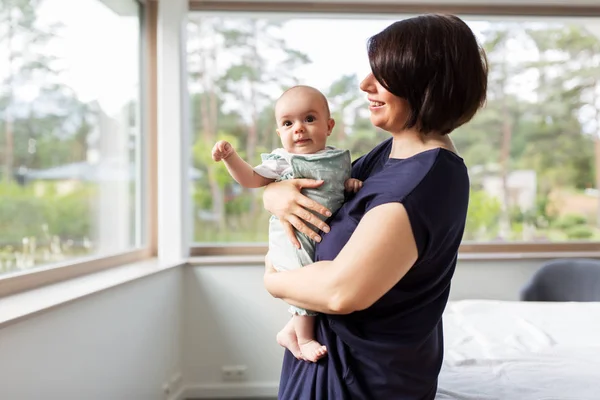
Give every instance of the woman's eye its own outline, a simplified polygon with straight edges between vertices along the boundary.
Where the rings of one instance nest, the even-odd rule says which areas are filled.
[[[308,117],[307,115],[306,121],[310,123],[310,122],[314,122],[315,120],[315,118],[313,116],[309,115]]]

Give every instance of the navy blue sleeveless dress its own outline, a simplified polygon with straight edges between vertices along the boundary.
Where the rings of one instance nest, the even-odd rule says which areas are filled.
[[[437,381],[443,358],[442,314],[448,299],[451,278],[455,269],[458,248],[464,232],[469,195],[469,181],[467,169],[461,157],[445,149],[428,150],[406,159],[389,159],[392,143],[389,138],[353,164],[352,176],[364,181],[363,188],[349,199],[329,220],[331,230],[316,248],[316,260],[333,260],[349,239],[363,215],[372,208],[385,203],[401,202],[407,210],[418,249],[418,260],[400,282],[368,309],[347,315],[318,315],[316,325],[316,339],[328,347],[328,355],[315,364],[294,359],[289,351],[285,351],[279,390],[279,400],[428,400],[436,398]]]

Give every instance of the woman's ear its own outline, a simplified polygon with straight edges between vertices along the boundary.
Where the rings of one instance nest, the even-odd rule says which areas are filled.
[[[335,120],[332,118],[331,117],[328,121],[328,132],[327,136],[329,136],[332,132],[333,127],[334,129],[335,124]]]

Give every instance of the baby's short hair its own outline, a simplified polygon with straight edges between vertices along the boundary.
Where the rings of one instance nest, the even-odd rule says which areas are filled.
[[[327,98],[326,97],[321,91],[311,86],[305,85],[295,85],[285,90],[279,97],[276,102],[276,104],[288,93],[297,89],[303,89],[307,90],[312,91],[318,94],[321,99],[322,99],[326,109],[327,115],[329,118],[330,114],[330,110]]]

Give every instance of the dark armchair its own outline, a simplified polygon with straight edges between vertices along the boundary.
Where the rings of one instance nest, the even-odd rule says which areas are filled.
[[[578,302],[587,302],[600,301],[600,260],[588,259],[558,259],[546,263],[535,273],[527,284],[522,288],[520,296],[522,301],[544,301],[548,302],[552,301],[563,302],[573,301]]]

